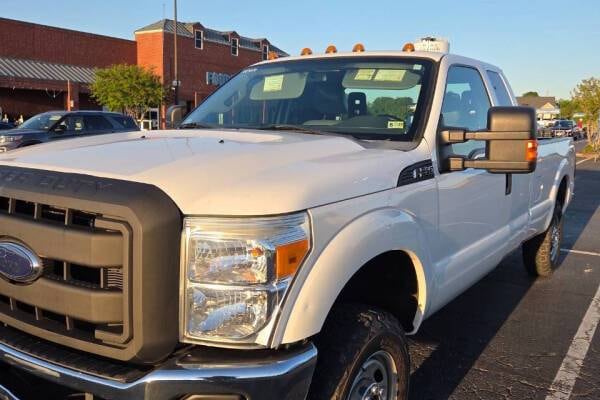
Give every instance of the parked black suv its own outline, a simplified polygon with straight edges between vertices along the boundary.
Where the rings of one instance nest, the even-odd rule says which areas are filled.
[[[21,147],[57,140],[83,136],[132,131],[138,131],[139,127],[131,117],[116,113],[97,111],[57,111],[39,114],[29,119],[17,128],[2,132],[0,136],[0,153]]]

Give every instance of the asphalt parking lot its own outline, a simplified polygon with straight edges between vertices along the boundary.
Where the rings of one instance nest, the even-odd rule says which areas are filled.
[[[542,399],[546,400],[569,399],[600,399],[600,328],[593,334],[600,312],[600,163],[578,159],[575,196],[565,216],[564,236],[561,265],[550,279],[533,280],[526,273],[522,263],[520,250],[510,255],[488,276],[424,323],[418,335],[411,338],[411,355],[413,366],[410,400],[467,399]],[[583,142],[575,145],[581,150]]]

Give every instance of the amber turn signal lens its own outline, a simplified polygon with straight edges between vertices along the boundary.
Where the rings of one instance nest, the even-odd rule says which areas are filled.
[[[300,55],[303,56],[308,55],[312,55],[313,53],[311,49],[309,48],[303,48],[301,51]]]
[[[536,139],[532,139],[527,141],[526,159],[528,162],[532,162],[537,160],[538,154],[538,143]]]
[[[337,49],[334,45],[330,45],[326,48],[325,52],[326,54],[337,53]]]
[[[277,279],[282,279],[293,275],[301,264],[308,252],[309,248],[309,240],[301,240],[280,246],[276,248],[276,263],[275,267]]]
[[[356,44],[355,44],[352,50],[352,52],[364,52],[365,50],[364,44],[358,43]]]
[[[415,47],[413,43],[407,43],[403,46],[402,51],[405,52],[413,52],[415,51]]]

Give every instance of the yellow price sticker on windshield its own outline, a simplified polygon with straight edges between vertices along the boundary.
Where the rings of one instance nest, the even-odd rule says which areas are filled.
[[[265,77],[263,89],[264,92],[272,92],[281,91],[283,85],[284,75],[275,75],[271,76]]]
[[[401,82],[405,76],[406,70],[400,69],[379,69],[376,74],[374,80],[378,81]]]
[[[404,121],[388,121],[387,128],[390,129],[404,129]]]
[[[356,73],[354,79],[360,81],[368,81],[372,80],[374,73],[375,75],[376,69],[359,69]]]

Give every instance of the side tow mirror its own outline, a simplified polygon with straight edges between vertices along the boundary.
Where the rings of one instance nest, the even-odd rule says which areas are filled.
[[[166,116],[166,124],[168,129],[175,129],[179,125],[183,118],[187,106],[179,105],[172,105],[167,109]]]
[[[468,131],[461,129],[446,128],[440,132],[440,139],[441,145],[449,145],[455,143],[461,143],[471,140],[481,140],[486,142],[485,158],[475,159],[454,155],[450,155],[443,160],[443,170],[448,171],[459,171],[467,168],[484,169],[491,173],[530,173],[535,171],[537,160],[536,120],[535,109],[528,107],[518,107],[491,107],[488,112],[488,122],[486,131]]]

